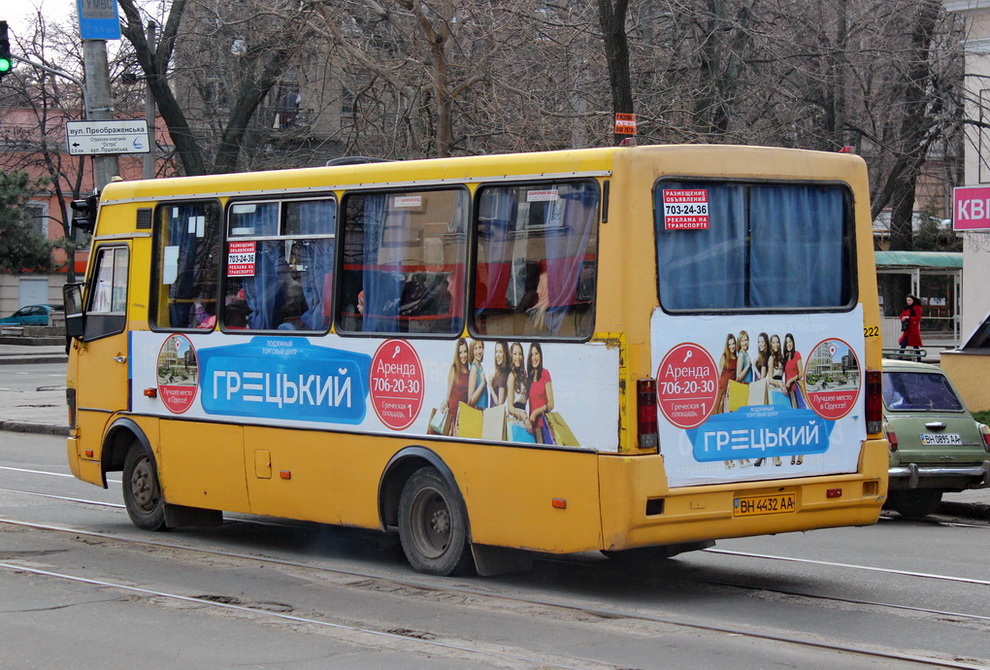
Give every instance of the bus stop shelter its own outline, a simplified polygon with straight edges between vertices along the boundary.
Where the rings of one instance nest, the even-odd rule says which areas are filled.
[[[922,339],[930,357],[936,357],[939,350],[960,346],[963,254],[958,252],[888,251],[875,251],[881,314],[883,349],[897,348],[901,331],[899,316],[905,305],[905,295],[912,294],[919,298],[923,308]]]

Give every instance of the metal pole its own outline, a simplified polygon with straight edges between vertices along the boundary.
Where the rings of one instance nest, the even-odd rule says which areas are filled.
[[[83,50],[86,92],[86,120],[113,120],[113,112],[108,69],[108,63],[105,40],[83,40]],[[95,155],[94,160],[94,175],[96,188],[101,191],[114,177],[120,175],[117,155]]]
[[[148,141],[149,151],[143,158],[143,179],[154,179],[156,172],[156,128],[155,124],[156,114],[156,106],[150,85],[146,80],[146,92],[145,111],[148,130]],[[147,25],[147,40],[150,53],[153,59],[157,48],[156,21],[149,21]]]

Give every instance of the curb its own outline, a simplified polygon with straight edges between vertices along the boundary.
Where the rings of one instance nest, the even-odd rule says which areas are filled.
[[[990,521],[990,505],[981,503],[942,502],[937,510],[939,513],[973,519]]]
[[[0,420],[0,430],[4,430],[13,432],[68,436],[69,432],[68,426],[17,421]]]
[[[13,355],[4,355],[0,356],[0,365],[11,364],[57,363],[67,363],[68,357],[64,355],[42,355],[29,355],[25,356]]]

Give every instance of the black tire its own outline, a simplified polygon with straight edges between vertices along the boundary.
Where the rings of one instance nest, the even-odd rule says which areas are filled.
[[[124,501],[128,514],[135,526],[145,530],[158,531],[166,529],[165,516],[165,504],[162,494],[156,466],[143,447],[136,440],[130,448],[125,458],[122,488]]]
[[[403,488],[399,502],[399,517],[398,522],[401,545],[409,563],[418,572],[442,576],[470,573],[473,563],[467,540],[468,536],[467,517],[463,500],[458,490],[447,482],[435,468],[424,468],[414,472]]]
[[[925,489],[895,491],[889,492],[889,507],[905,518],[919,518],[935,512],[941,503],[942,491]]]

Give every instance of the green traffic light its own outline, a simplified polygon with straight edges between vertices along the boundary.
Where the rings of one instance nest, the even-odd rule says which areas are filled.
[[[0,58],[0,73],[5,73],[10,71],[12,66],[12,60],[8,58]]]

